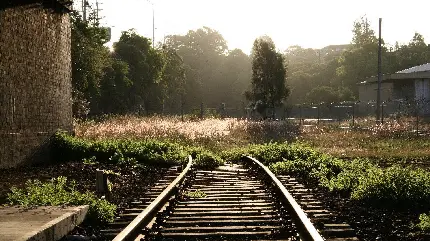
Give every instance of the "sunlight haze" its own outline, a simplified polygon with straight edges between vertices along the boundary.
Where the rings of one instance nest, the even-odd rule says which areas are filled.
[[[332,0],[323,1],[313,0],[288,1],[274,0],[259,1],[255,0],[220,0],[216,1],[200,0],[153,0],[155,16],[155,38],[156,42],[162,41],[165,35],[174,34],[185,34],[189,30],[194,30],[203,26],[207,26],[220,32],[228,43],[229,49],[239,48],[249,54],[255,37],[267,35],[273,39],[278,49],[283,50],[292,45],[298,45],[311,48],[321,48],[328,45],[350,43],[352,36],[352,27],[354,21],[365,15],[369,20],[373,29],[377,32],[379,17],[383,18],[383,38],[389,44],[394,45],[397,40],[401,43],[407,43],[417,31],[424,36],[426,41],[430,40],[430,30],[428,26],[430,19],[427,8],[429,4],[424,0],[396,1],[376,1],[364,0],[360,1]],[[152,39],[152,4],[146,0],[100,0],[101,16],[105,17],[101,23],[112,27],[112,42],[116,42],[122,31],[134,28],[140,34]],[[96,0],[90,0],[91,4]]]

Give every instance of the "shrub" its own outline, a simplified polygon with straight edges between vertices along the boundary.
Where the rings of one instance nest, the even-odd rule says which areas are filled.
[[[195,163],[194,163],[196,167],[207,169],[212,169],[221,165],[224,164],[224,160],[219,156],[209,151],[202,148],[192,148],[191,152],[194,159],[195,159]]]
[[[353,199],[386,204],[386,203],[391,204],[423,204],[430,199],[430,176],[428,172],[421,169],[416,169],[409,167],[392,166],[386,169],[373,169],[367,173],[367,175],[361,177],[358,186],[353,191],[351,195]]]
[[[89,205],[87,217],[89,221],[105,223],[103,222],[112,222],[115,216],[116,206],[103,199],[99,199],[92,192],[81,193],[75,189],[75,182],[66,183],[68,178],[64,177],[53,178],[50,182],[44,183],[38,180],[27,181],[25,187],[21,189],[14,187],[11,188],[11,193],[8,194],[8,200],[11,205],[21,205],[26,207],[33,206],[49,206],[72,205]]]
[[[123,140],[113,140],[93,141],[80,139],[69,135],[63,132],[57,132],[54,136],[52,142],[52,148],[54,159],[66,161],[79,160],[91,160],[91,162],[105,162],[128,166],[133,166],[140,164],[172,165],[185,164],[188,160],[187,156],[194,153],[196,160],[196,167],[212,168],[223,164],[222,159],[217,155],[209,151],[202,148],[183,146],[172,142],[152,140],[137,141]]]
[[[420,222],[418,225],[418,227],[424,231],[430,231],[430,215],[426,214],[421,214],[419,218]]]
[[[243,155],[251,155],[267,165],[275,174],[286,174],[299,176],[316,183],[332,192],[340,192],[346,195],[350,195],[352,199],[362,202],[371,202],[374,204],[381,204],[388,203],[391,205],[400,205],[407,206],[424,204],[430,197],[430,176],[428,172],[422,169],[404,168],[396,166],[384,169],[379,167],[371,162],[367,159],[344,160],[320,153],[301,143],[290,144],[282,143],[272,143],[263,145],[252,145],[247,148],[237,149],[223,153],[223,157],[228,161],[240,160]]]

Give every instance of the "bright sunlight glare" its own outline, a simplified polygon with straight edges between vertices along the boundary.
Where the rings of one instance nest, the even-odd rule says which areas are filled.
[[[152,14],[154,9],[155,29],[155,42],[162,42],[164,36],[172,34],[185,34],[189,30],[193,30],[206,26],[219,31],[228,42],[229,49],[240,48],[246,53],[250,52],[254,39],[262,35],[269,35],[281,51],[292,45],[298,45],[308,48],[321,48],[328,45],[350,43],[352,36],[352,28],[353,22],[362,16],[366,16],[371,23],[371,27],[377,32],[378,18],[383,18],[383,37],[386,43],[394,45],[396,40],[402,43],[408,43],[416,31],[421,33],[426,39],[430,39],[430,30],[427,25],[430,20],[430,16],[426,10],[429,3],[425,0],[395,1],[383,0],[378,1],[368,0],[357,1],[343,0],[329,0],[325,1],[315,0],[221,0],[214,1],[205,0],[120,0],[99,0],[104,25],[112,27],[112,39],[111,44],[118,39],[122,31],[133,28],[142,35],[152,39]],[[91,4],[97,0],[90,0]]]

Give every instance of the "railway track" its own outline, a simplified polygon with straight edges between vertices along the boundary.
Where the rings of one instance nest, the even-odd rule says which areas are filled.
[[[115,218],[114,222],[109,224],[106,228],[100,231],[101,234],[105,240],[112,240],[143,211],[153,202],[172,181],[177,177],[180,172],[181,167],[175,166],[169,169],[166,174],[144,193],[141,198],[130,203],[129,207],[122,210],[119,215]]]
[[[255,159],[247,158],[241,163],[225,165],[211,171],[197,170],[192,169],[192,158],[189,156],[189,162],[180,175],[173,181],[139,214],[133,211],[134,218],[126,227],[120,226],[114,232],[122,231],[112,240],[116,241],[131,240],[325,240],[320,234],[329,234],[328,240],[357,240],[347,232],[329,232],[327,227],[332,227],[332,230],[342,228],[343,226],[320,225],[324,223],[333,224],[328,216],[324,219],[319,219],[320,230],[316,229],[306,215],[311,215],[315,223],[315,217],[308,208],[304,211],[285,187],[289,180],[288,178],[283,178],[283,184],[263,165]],[[321,205],[317,210],[324,210]],[[310,204],[317,201],[311,200]],[[300,201],[302,205],[307,203]],[[297,196],[297,191],[293,193]],[[309,205],[305,208],[314,206]]]

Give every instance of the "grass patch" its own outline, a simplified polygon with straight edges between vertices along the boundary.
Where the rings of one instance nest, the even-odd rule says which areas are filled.
[[[49,182],[44,183],[38,180],[30,180],[26,182],[25,187],[21,189],[14,187],[11,188],[11,193],[9,193],[7,198],[10,205],[20,205],[25,207],[38,206],[51,206],[74,205],[89,205],[88,213],[86,218],[91,222],[99,223],[112,222],[115,216],[116,206],[103,199],[99,199],[92,192],[81,193],[75,189],[75,182],[67,182],[67,177],[59,177],[53,179]]]
[[[346,158],[354,158],[358,157],[369,158],[384,162],[396,163],[400,161],[413,161],[428,162],[430,154],[430,139],[425,136],[417,136],[406,131],[400,133],[396,132],[386,132],[370,129],[366,130],[356,129],[343,130],[336,128],[331,128],[321,127],[306,131],[299,136],[299,140],[307,143],[314,148],[322,152],[330,154],[337,157]]]

